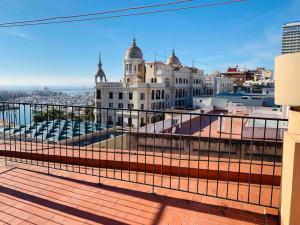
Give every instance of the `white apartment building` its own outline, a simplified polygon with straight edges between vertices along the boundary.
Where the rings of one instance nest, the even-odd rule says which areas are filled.
[[[300,20],[299,22],[295,22],[287,23],[283,25],[282,46],[282,54],[291,53],[300,52]]]
[[[213,85],[214,83],[214,90],[213,88],[214,95],[221,93],[224,93],[233,92],[234,88],[233,87],[233,81],[224,76],[217,76],[213,78],[214,80]]]
[[[193,106],[193,97],[202,96],[206,89],[206,84],[203,70],[196,68],[183,65],[175,54],[174,49],[166,63],[162,62],[145,62],[142,51],[137,45],[135,38],[131,46],[126,50],[124,58],[124,71],[123,80],[119,82],[107,82],[106,76],[102,68],[102,64],[99,58],[98,71],[95,77],[95,102],[98,109],[95,112],[96,118],[96,122],[104,124],[119,125],[138,127],[142,126],[148,123],[153,123],[162,119],[162,114],[158,111],[173,108],[188,108]],[[151,113],[142,110],[156,110],[159,112]]]

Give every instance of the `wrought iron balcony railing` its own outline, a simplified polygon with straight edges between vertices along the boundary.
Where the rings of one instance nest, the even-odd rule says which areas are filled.
[[[83,106],[13,103],[1,102],[0,107],[0,156],[4,156],[6,162],[11,161],[46,167],[50,173],[52,169],[57,169],[97,176],[100,183],[102,177],[148,185],[152,186],[154,192],[156,188],[167,188],[225,199],[269,207],[278,208],[281,170],[282,146],[282,135],[287,126],[287,119],[282,119],[238,116],[226,114],[203,114],[195,112],[160,111],[106,108]]]

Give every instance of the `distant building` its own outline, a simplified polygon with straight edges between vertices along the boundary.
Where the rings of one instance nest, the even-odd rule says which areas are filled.
[[[222,75],[223,76],[218,76],[214,77],[214,95],[221,94],[219,93],[224,93],[233,92],[234,91],[233,86],[233,82],[232,80],[227,78]]]
[[[298,22],[293,22],[287,23],[283,25],[282,44],[282,54],[300,52],[300,21]]]
[[[273,71],[271,70],[267,70],[264,68],[258,68],[255,70],[253,70],[253,80],[249,80],[245,81],[244,85],[245,87],[256,86],[256,87],[261,89],[265,87],[274,87],[274,82],[275,82],[273,78]]]
[[[226,72],[222,72],[224,73],[220,74],[232,80],[235,85],[238,86],[243,86],[244,82],[248,80],[252,80],[254,75],[253,71],[245,70],[247,69],[240,70],[238,66],[234,67],[229,67]]]
[[[108,82],[105,74],[102,68],[102,64],[99,58],[98,72],[95,77],[95,103],[98,108],[126,109],[124,110],[104,110],[96,109],[96,122],[104,124],[121,125],[138,127],[149,123],[153,123],[162,119],[161,113],[150,114],[142,111],[131,111],[128,109],[149,110],[163,110],[171,108],[183,108],[192,107],[193,97],[203,95],[205,88],[205,79],[203,71],[197,68],[190,67],[183,65],[175,54],[174,49],[166,63],[160,62],[145,62],[143,56],[142,50],[137,46],[135,38],[130,46],[125,53],[124,62],[124,71],[123,80],[119,82]]]
[[[211,97],[196,97],[193,99],[193,103],[195,107],[201,108],[205,108],[211,106],[215,107],[214,108],[214,109],[223,110],[227,110],[232,106],[237,106],[258,107],[276,107],[275,103],[274,102],[274,96],[269,94],[260,94],[238,93],[222,93]]]

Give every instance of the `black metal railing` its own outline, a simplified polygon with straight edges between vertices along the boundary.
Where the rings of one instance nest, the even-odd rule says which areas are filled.
[[[56,169],[98,176],[100,183],[102,177],[148,185],[152,186],[153,193],[157,187],[171,189],[270,207],[278,208],[281,170],[282,146],[283,131],[287,128],[287,120],[275,118],[247,117],[218,113],[202,114],[197,111],[190,112],[141,110],[129,109],[103,108],[88,106],[78,106],[14,103],[0,102],[0,155],[4,157],[6,162],[11,161],[46,167],[50,173],[50,169]]]

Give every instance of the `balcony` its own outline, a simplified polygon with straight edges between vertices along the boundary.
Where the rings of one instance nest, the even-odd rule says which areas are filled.
[[[93,115],[94,108],[39,104],[35,105],[7,103],[0,103],[2,109],[0,117],[0,150],[1,162],[0,167],[1,201],[0,222],[7,224],[24,223],[43,224],[182,224],[278,224],[278,213],[281,175],[282,145],[282,133],[286,128],[287,120],[279,118],[246,117],[214,112],[210,114],[175,112],[169,111],[131,110],[133,114],[137,114],[137,122],[141,115],[151,116],[162,115],[167,119],[139,128],[95,123]],[[113,115],[121,116],[124,109],[96,108]]]

